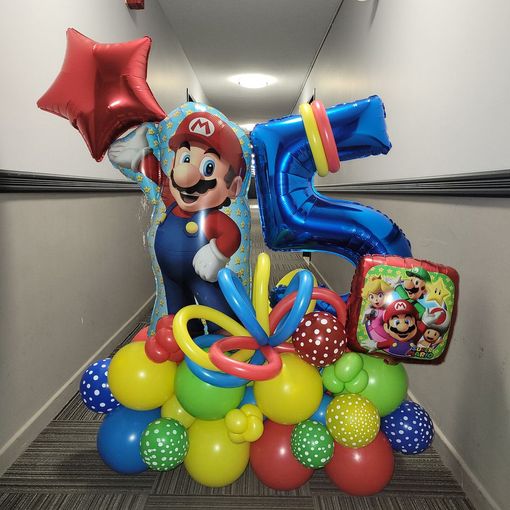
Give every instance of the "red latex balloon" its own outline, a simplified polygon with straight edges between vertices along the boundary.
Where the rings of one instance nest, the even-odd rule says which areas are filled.
[[[309,480],[313,473],[313,469],[304,466],[296,460],[291,450],[291,434],[294,426],[278,424],[267,419],[264,423],[264,431],[262,437],[250,445],[250,464],[259,480],[267,486],[277,490],[290,490],[297,489]]]
[[[98,43],[73,29],[67,29],[67,49],[62,69],[49,89],[37,102],[38,107],[67,119],[79,130],[94,158],[100,161],[111,143],[128,129],[147,121],[157,121],[163,119],[166,115],[156,101],[146,81],[147,61],[152,39],[147,37],[123,43],[109,44]]]
[[[296,352],[303,360],[312,365],[321,368],[329,365],[338,360],[347,349],[347,341],[344,327],[335,316],[326,312],[312,312],[304,316],[293,335],[292,339]]]
[[[161,317],[157,322],[156,327],[156,331],[157,331],[161,329],[171,329],[173,326],[174,314],[169,314]]]
[[[391,480],[394,468],[394,458],[391,446],[383,433],[379,432],[374,441],[362,448],[348,448],[336,443],[333,458],[325,467],[325,471],[333,483],[344,492],[356,496],[366,496],[375,494],[381,491]]]
[[[180,348],[173,334],[173,329],[169,328],[161,328],[163,329],[156,330],[155,339],[160,348],[164,350],[167,354],[167,359],[175,362],[179,363],[184,360],[184,353]]]
[[[169,355],[168,351],[161,347],[157,342],[155,336],[151,336],[145,343],[145,352],[148,358],[152,361],[156,363],[162,363],[169,360]]]
[[[143,328],[133,337],[132,342],[144,341],[144,342],[148,340],[148,326],[147,326]]]
[[[161,363],[169,360],[178,363],[184,360],[184,355],[173,335],[173,323],[174,315],[170,314],[160,318],[157,323],[155,335],[149,338],[146,343],[145,348],[146,355],[153,361],[157,363]]]

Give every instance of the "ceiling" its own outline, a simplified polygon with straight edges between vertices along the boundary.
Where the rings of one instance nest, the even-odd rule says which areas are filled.
[[[341,0],[159,0],[164,11],[198,77],[210,105],[217,108],[238,123],[256,122],[290,114],[294,108],[315,57],[341,4]],[[275,85],[259,89],[246,89],[228,81],[228,77],[242,73],[263,73],[277,77]]]

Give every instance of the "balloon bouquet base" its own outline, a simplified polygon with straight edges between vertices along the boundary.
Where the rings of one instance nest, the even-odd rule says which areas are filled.
[[[256,125],[249,140],[244,131],[215,109],[199,103],[187,103],[167,114],[157,103],[145,80],[151,39],[147,37],[125,43],[101,44],[70,28],[67,33],[67,52],[60,74],[38,102],[39,108],[68,119],[83,137],[93,157],[99,161],[106,153],[117,170],[137,184],[153,208],[147,239],[156,285],[156,298],[150,325],[111,358],[98,361],[85,370],[80,386],[83,401],[91,411],[106,414],[96,438],[99,455],[112,470],[125,474],[172,470],[182,463],[193,480],[210,487],[222,487],[239,479],[249,463],[260,482],[276,490],[293,490],[306,483],[316,469],[323,469],[338,488],[351,495],[371,495],[383,489],[392,478],[395,452],[417,455],[429,446],[434,434],[430,417],[419,405],[405,400],[408,381],[402,361],[437,362],[443,359],[450,342],[457,309],[458,275],[454,269],[413,258],[407,237],[388,216],[361,204],[328,198],[317,193],[313,180],[339,170],[342,161],[387,153],[392,148],[386,130],[384,105],[378,96],[327,108],[318,100],[300,106],[300,114]],[[265,253],[258,257],[251,296],[246,291],[250,286],[250,215],[246,197],[253,163],[263,234],[267,247],[284,251],[321,251],[338,254],[357,266],[347,304],[331,290],[317,286],[309,270],[290,272],[269,297],[270,259]],[[201,329],[224,334],[195,334]]]
[[[369,495],[381,491],[391,480],[394,466],[394,450],[406,454],[420,453],[430,445],[434,435],[432,422],[426,411],[416,404],[405,400],[408,381],[403,364],[389,364],[381,357],[351,351],[347,345],[347,306],[341,298],[329,289],[317,287],[311,273],[306,270],[295,271],[285,280],[288,284],[272,310],[269,305],[269,256],[261,254],[256,265],[251,300],[233,271],[226,269],[219,272],[219,285],[240,322],[201,304],[184,307],[175,316],[162,318],[153,337],[144,329],[110,359],[97,361],[85,371],[80,386],[83,401],[90,410],[107,414],[98,431],[97,448],[102,460],[113,470],[125,474],[141,473],[146,470],[169,471],[182,464],[195,481],[209,487],[221,487],[232,483],[241,476],[249,463],[260,482],[274,490],[294,490],[307,482],[315,470],[322,469],[339,489],[351,495]],[[186,328],[192,319],[212,321],[233,336],[208,335],[192,338]],[[327,303],[334,313],[315,311],[318,301]]]

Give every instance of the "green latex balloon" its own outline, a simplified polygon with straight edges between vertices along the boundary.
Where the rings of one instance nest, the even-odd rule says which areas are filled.
[[[245,386],[233,388],[225,388],[212,385],[203,381],[192,373],[185,362],[181,362],[177,370],[175,380],[175,393],[178,400],[186,411],[194,417],[204,420],[216,420],[224,418],[228,411],[238,407],[244,396],[245,390]]]
[[[189,443],[187,430],[176,420],[172,419],[160,418],[150,423],[142,434],[140,442],[141,454],[144,461],[151,469],[158,471],[167,471],[175,468],[183,462],[189,448]]]
[[[360,354],[352,352],[343,354],[339,360],[335,362],[334,367],[335,375],[341,380],[346,383],[354,380],[363,368],[363,360]]]
[[[291,449],[293,454],[300,463],[309,468],[318,469],[324,467],[332,458],[334,451],[334,441],[332,437],[325,426],[314,420],[305,420],[294,427],[291,437]]]
[[[381,417],[388,415],[396,409],[406,397],[408,386],[408,378],[403,364],[390,365],[380,358],[362,354],[363,362],[363,369],[368,373],[368,382],[365,388],[360,393],[372,402],[377,409]]]
[[[369,376],[366,370],[360,370],[356,377],[355,377],[350,381],[345,383],[345,392],[350,393],[361,393],[367,386],[369,382]]]
[[[406,397],[408,386],[408,378],[403,364],[390,365],[381,358],[359,353],[346,353],[337,361],[323,370],[322,377],[323,383],[327,390],[337,395],[343,393],[350,393],[362,395],[371,401],[377,409],[381,417],[388,415],[396,409]]]
[[[345,390],[345,384],[336,376],[335,371],[335,364],[328,366],[324,368],[321,375],[323,384],[326,389],[334,394],[338,394]]]

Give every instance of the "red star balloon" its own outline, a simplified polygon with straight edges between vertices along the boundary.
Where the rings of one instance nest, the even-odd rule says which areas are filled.
[[[98,43],[71,28],[67,30],[67,50],[61,71],[49,89],[37,102],[38,107],[67,119],[79,130],[94,158],[100,162],[111,143],[129,128],[148,121],[158,121],[167,116],[155,99],[146,81],[147,61],[152,39],[147,37],[123,43],[107,44]]]

